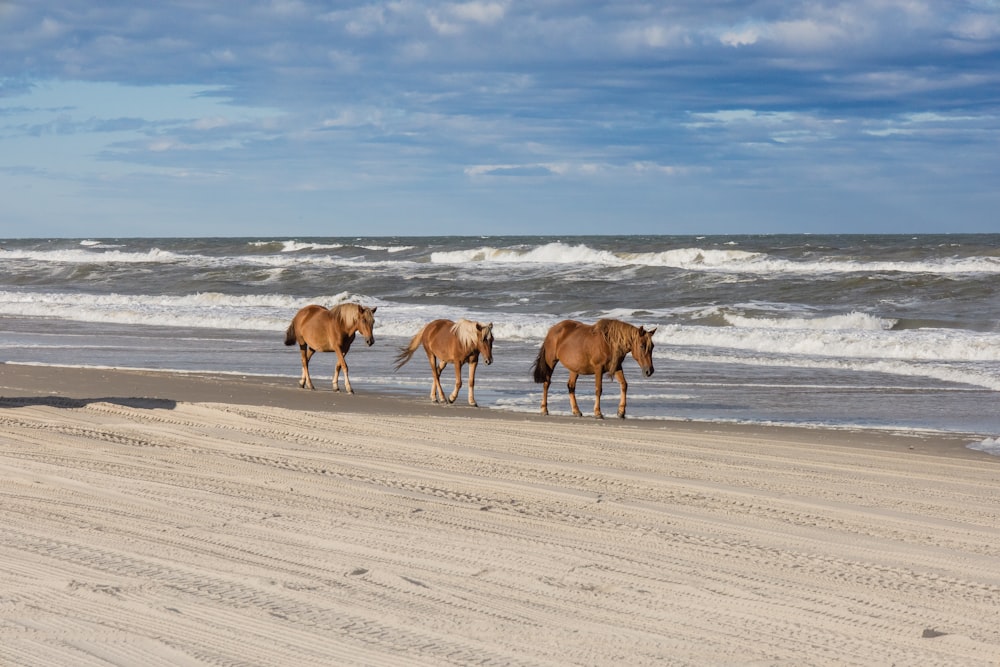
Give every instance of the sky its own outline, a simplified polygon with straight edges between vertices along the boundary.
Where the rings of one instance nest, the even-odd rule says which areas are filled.
[[[152,236],[322,236],[1000,232],[1000,1],[849,0],[840,2],[693,0],[378,2],[287,0],[157,0],[0,0],[0,238]]]

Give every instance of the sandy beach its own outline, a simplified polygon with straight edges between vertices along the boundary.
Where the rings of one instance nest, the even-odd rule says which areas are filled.
[[[412,397],[299,390],[292,379],[0,365],[0,665],[1000,665],[1000,459],[966,449],[960,439],[785,428],[538,416],[428,403],[425,393]]]

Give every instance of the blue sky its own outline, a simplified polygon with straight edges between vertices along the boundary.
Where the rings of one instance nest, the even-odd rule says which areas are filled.
[[[881,0],[825,2],[703,0],[583,2],[563,0],[445,2],[177,1],[0,0],[0,237],[61,236],[311,236],[446,234],[846,233],[1000,232],[1000,2]]]

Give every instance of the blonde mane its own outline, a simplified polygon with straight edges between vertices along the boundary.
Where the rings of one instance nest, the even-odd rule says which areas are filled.
[[[483,324],[465,319],[460,319],[451,327],[452,333],[454,333],[463,347],[467,349],[475,348],[478,345],[479,339],[477,331]]]
[[[359,324],[363,317],[367,309],[359,303],[344,303],[333,307],[331,311],[340,322],[342,326],[349,329]]]

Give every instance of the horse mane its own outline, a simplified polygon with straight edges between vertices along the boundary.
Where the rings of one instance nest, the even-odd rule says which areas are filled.
[[[361,304],[355,303],[342,303],[330,309],[332,313],[338,320],[344,328],[350,328],[356,325],[360,320],[365,309]]]
[[[596,331],[602,335],[616,353],[626,353],[630,350],[636,335],[637,327],[628,323],[619,320],[611,319],[600,319],[593,325]]]
[[[467,349],[471,349],[477,347],[478,341],[477,328],[483,326],[479,323],[465,319],[459,319],[451,328],[452,333],[454,333],[463,347]]]

